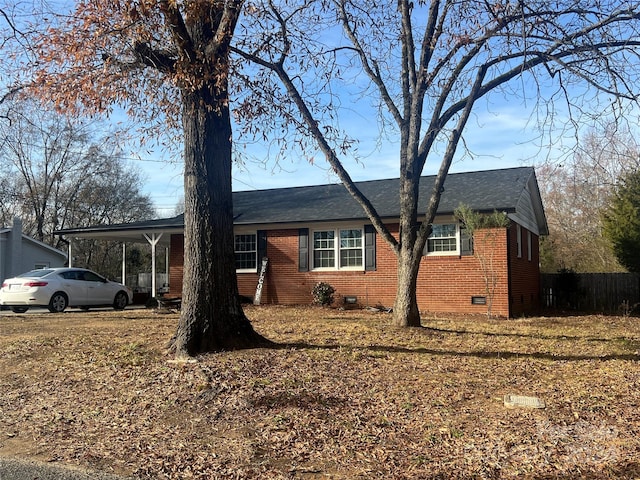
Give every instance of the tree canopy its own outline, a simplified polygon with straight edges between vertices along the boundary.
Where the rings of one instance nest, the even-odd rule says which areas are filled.
[[[0,122],[0,225],[10,225],[16,216],[22,219],[24,233],[54,247],[65,250],[67,245],[62,238],[53,234],[57,230],[102,224],[126,223],[155,217],[156,213],[150,197],[142,192],[142,177],[140,172],[127,164],[116,145],[99,123],[74,119],[56,113],[30,101],[11,101],[5,105],[5,120]],[[94,268],[113,279],[121,270],[121,247],[112,241],[77,241],[74,246],[74,265]]]
[[[587,6],[572,1],[546,2],[427,1],[369,2],[346,0],[329,0],[325,2],[269,2],[248,18],[253,27],[240,30],[234,50],[252,65],[262,66],[253,85],[263,93],[256,102],[255,87],[240,105],[239,112],[253,118],[268,105],[289,105],[285,117],[303,142],[312,138],[343,184],[360,203],[377,231],[397,255],[397,288],[394,312],[396,325],[421,325],[415,294],[418,270],[449,170],[459,147],[464,147],[464,132],[479,100],[503,99],[535,102],[542,128],[552,128],[559,104],[568,111],[568,123],[579,125],[586,118],[612,108],[614,116],[622,113],[627,103],[636,101],[639,76],[640,7],[621,1],[598,1]],[[390,231],[368,200],[359,192],[346,168],[361,130],[359,124],[350,132],[340,130],[349,122],[343,120],[357,102],[370,102],[377,108],[381,132],[397,141],[400,184],[398,193],[401,209],[398,232]],[[429,199],[418,199],[419,180],[429,160],[439,166]],[[282,128],[267,122],[264,127]]]
[[[466,129],[480,99],[521,99],[536,102],[542,125],[553,124],[558,103],[568,110],[569,123],[580,124],[582,117],[611,109],[619,115],[627,102],[636,100],[640,65],[638,59],[640,6],[623,1],[597,1],[586,6],[572,1],[487,2],[483,0],[370,2],[361,0],[289,1],[195,1],[143,0],[136,1],[78,0],[71,15],[41,19],[45,27],[33,40],[37,61],[30,64],[36,88],[68,111],[109,111],[115,103],[158,126],[158,119],[181,126],[185,148],[185,300],[181,326],[209,332],[178,344],[188,353],[255,343],[239,307],[231,298],[237,294],[233,261],[230,175],[232,144],[231,113],[243,132],[284,147],[314,144],[352,195],[359,201],[377,231],[397,255],[397,290],[394,314],[397,325],[420,325],[420,316],[416,300],[417,274],[450,166],[463,142]],[[392,231],[356,187],[347,168],[350,159],[357,158],[358,125],[349,133],[344,115],[364,100],[377,108],[381,133],[398,141],[400,219],[397,231]],[[418,199],[419,179],[428,161],[436,163],[438,172],[428,199]],[[210,317],[227,318],[226,324],[210,329]],[[251,339],[218,342],[233,337],[232,331]],[[230,287],[223,299],[214,285]]]
[[[635,171],[626,175],[621,181],[611,198],[610,203],[603,213],[604,234],[612,243],[614,252],[620,263],[631,272],[640,272],[640,171]]]
[[[537,175],[549,227],[549,235],[542,244],[541,268],[547,272],[555,272],[565,268],[578,272],[610,272],[623,271],[614,254],[609,240],[603,233],[602,211],[608,206],[616,185],[629,173],[638,170],[640,159],[640,150],[631,125],[625,127],[609,123],[601,127],[589,129],[578,138],[576,151],[560,162],[546,161],[537,165]]]
[[[181,317],[171,348],[179,355],[194,355],[207,351],[254,346],[266,341],[253,330],[240,305],[235,272],[231,184],[232,140],[229,88],[229,48],[242,7],[242,0],[176,2],[168,0],[113,1],[109,0],[79,0],[66,12],[38,11],[38,2],[27,2],[21,5],[38,28],[29,28],[26,55],[19,56],[24,73],[16,75],[15,82],[22,82],[21,92],[50,100],[60,109],[72,114],[109,114],[117,105],[139,121],[141,135],[153,134],[155,138],[167,130],[179,130],[184,148],[184,269]]]

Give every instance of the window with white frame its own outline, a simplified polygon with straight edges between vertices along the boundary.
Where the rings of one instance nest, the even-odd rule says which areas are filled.
[[[527,255],[528,261],[532,261],[532,236],[531,232],[527,230]]]
[[[236,270],[251,270],[255,271],[257,268],[257,235],[254,233],[250,234],[236,234],[234,245]]]
[[[427,241],[427,252],[436,254],[439,253],[458,253],[458,236],[459,229],[457,224],[432,224],[432,231]]]
[[[312,255],[314,269],[359,269],[363,267],[363,228],[347,228],[345,229],[317,230],[313,232]]]
[[[361,267],[363,264],[363,250],[362,229],[347,229],[343,230],[340,230],[340,268],[351,267]]]
[[[316,231],[313,235],[313,268],[335,268],[335,231],[331,230],[324,231]]]
[[[458,223],[453,223],[449,224],[432,224],[432,232],[427,241],[425,252],[428,255],[473,255],[473,239],[462,225]]]

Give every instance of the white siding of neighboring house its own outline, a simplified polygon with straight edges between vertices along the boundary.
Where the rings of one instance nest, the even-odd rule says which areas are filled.
[[[20,219],[15,219],[12,228],[7,228],[0,230],[0,280],[12,277],[38,267],[60,267],[65,265],[66,261],[66,254],[52,247],[27,236],[22,234],[22,225]]]

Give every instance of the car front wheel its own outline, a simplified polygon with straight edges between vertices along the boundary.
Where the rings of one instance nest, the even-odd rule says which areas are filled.
[[[113,308],[116,310],[122,310],[127,306],[128,302],[128,297],[126,293],[122,292],[118,292],[115,297],[113,304]]]
[[[52,296],[48,306],[50,312],[55,313],[61,313],[66,309],[68,302],[67,298],[65,294],[61,292],[57,292]]]

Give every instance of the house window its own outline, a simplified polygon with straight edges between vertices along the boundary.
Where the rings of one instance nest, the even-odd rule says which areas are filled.
[[[335,232],[331,230],[329,231],[318,231],[314,232],[313,254],[314,264],[313,262],[314,268],[335,268]]]
[[[532,261],[532,235],[530,231],[527,231],[527,253],[528,261]]]
[[[517,258],[522,258],[522,230],[520,224],[516,225],[516,231],[517,237],[516,241],[517,245]]]
[[[257,268],[257,234],[236,234],[234,243],[236,270],[250,270],[255,271]]]
[[[427,243],[429,253],[457,252],[458,248],[457,235],[457,228],[456,224],[434,224],[432,227],[432,232]]]
[[[313,251],[312,256],[314,269],[336,269],[363,268],[363,229],[340,229],[338,230],[325,230],[313,232]]]
[[[456,223],[450,224],[432,224],[432,232],[427,241],[425,249],[425,254],[430,255],[473,255],[473,238],[468,232],[464,225]]]
[[[363,256],[362,245],[362,230],[358,229],[350,229],[346,230],[340,230],[340,267],[361,267],[363,263],[362,260]]]

